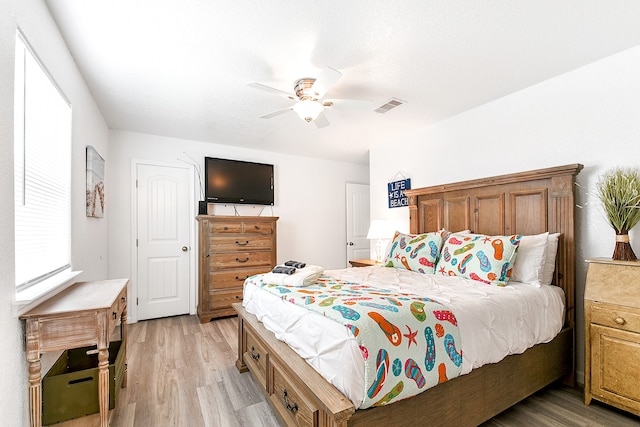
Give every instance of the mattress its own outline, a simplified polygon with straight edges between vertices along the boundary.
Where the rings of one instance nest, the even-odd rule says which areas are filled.
[[[459,326],[463,359],[461,375],[486,364],[498,362],[508,355],[521,353],[534,345],[551,341],[561,329],[564,321],[564,295],[561,287],[511,282],[505,287],[490,286],[480,282],[455,277],[428,275],[401,269],[373,266],[336,270],[326,270],[325,274],[338,279],[401,292],[416,294],[436,300],[453,311]],[[327,380],[352,401],[357,409],[363,404],[365,390],[364,377],[364,361],[356,339],[348,329],[338,322],[288,302],[245,281],[243,304],[246,310],[254,315],[280,340],[286,343]]]

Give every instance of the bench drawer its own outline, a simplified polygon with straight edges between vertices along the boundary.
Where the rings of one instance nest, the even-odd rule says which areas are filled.
[[[266,379],[267,371],[268,353],[265,349],[265,347],[247,328],[246,333],[246,351],[243,356],[244,362],[250,367],[251,371],[258,380],[265,391],[266,389]]]
[[[270,369],[269,398],[280,415],[287,425],[309,427],[318,425],[318,411],[297,384],[295,384],[279,365],[271,359],[269,365]]]

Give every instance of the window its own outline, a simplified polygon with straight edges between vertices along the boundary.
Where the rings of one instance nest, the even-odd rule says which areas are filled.
[[[16,39],[15,104],[14,184],[15,188],[15,277],[17,290],[21,291],[50,277],[70,269],[71,211],[71,106],[33,53],[22,34],[18,33]]]

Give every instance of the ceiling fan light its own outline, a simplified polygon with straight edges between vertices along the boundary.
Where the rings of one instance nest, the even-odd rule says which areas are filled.
[[[310,122],[317,118],[320,113],[324,108],[320,102],[312,100],[302,100],[297,103],[293,106],[293,110],[299,115],[299,117],[308,122]]]

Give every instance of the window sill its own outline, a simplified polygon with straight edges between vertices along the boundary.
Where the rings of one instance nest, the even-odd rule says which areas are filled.
[[[65,270],[65,271],[26,289],[16,292],[15,298],[13,302],[14,314],[17,317],[23,314],[67,288],[72,284],[74,279],[83,272],[77,271]]]

